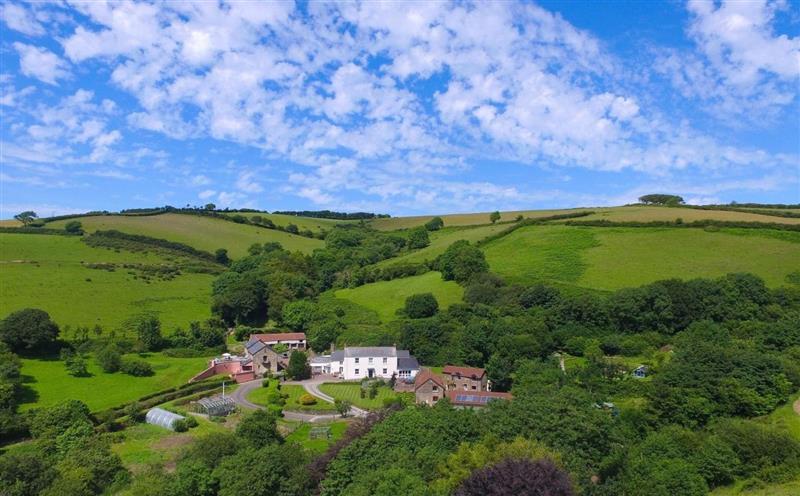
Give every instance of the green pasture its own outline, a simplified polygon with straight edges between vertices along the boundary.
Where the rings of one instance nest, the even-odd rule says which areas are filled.
[[[93,411],[98,411],[130,402],[150,393],[184,384],[207,366],[207,358],[178,358],[168,357],[160,353],[153,353],[143,358],[153,366],[154,375],[147,377],[135,377],[119,372],[111,374],[103,372],[91,357],[87,358],[88,377],[74,377],[68,374],[63,361],[40,359],[22,359],[23,384],[25,388],[23,396],[22,410],[38,407],[46,407],[67,399],[76,399],[84,402]]]
[[[250,218],[257,216],[261,216],[262,218],[271,220],[275,225],[284,227],[290,224],[296,225],[300,231],[307,230],[314,232],[328,231],[336,225],[359,222],[357,221],[318,218],[297,216],[278,214],[271,214],[255,212],[243,212],[238,214]],[[227,215],[236,215],[234,212]]]
[[[175,461],[183,448],[198,438],[216,432],[223,432],[228,429],[222,424],[213,422],[201,417],[195,417],[198,422],[198,426],[182,433],[177,433],[162,427],[143,423],[129,427],[117,434],[113,435],[112,451],[119,455],[124,465],[133,472],[137,473],[153,465],[164,465]]]
[[[107,331],[118,328],[130,316],[150,311],[158,315],[165,333],[170,333],[177,326],[186,327],[192,320],[202,320],[210,316],[210,288],[214,275],[186,273],[167,281],[154,279],[147,281],[133,276],[123,269],[112,271],[88,268],[82,263],[131,263],[158,264],[166,261],[153,254],[118,252],[109,249],[89,247],[77,237],[2,233],[0,237],[0,317],[26,307],[42,308],[61,326],[93,326],[98,323]]]
[[[735,272],[750,272],[763,278],[769,286],[775,287],[786,283],[787,275],[800,269],[800,233],[755,229],[722,229],[715,231],[691,228],[600,228],[557,226],[530,226],[519,229],[508,235],[485,246],[484,250],[491,269],[513,283],[528,283],[541,280],[600,290],[611,290],[642,285],[658,280],[672,278],[688,279],[701,277],[712,278]]]
[[[356,288],[348,288],[335,291],[336,298],[348,300],[376,312],[383,323],[396,319],[396,311],[404,306],[406,298],[414,294],[430,292],[436,297],[440,308],[445,308],[462,300],[463,288],[453,281],[443,281],[439,272],[432,271],[421,275],[367,284]]]
[[[409,393],[397,393],[388,387],[384,386],[379,387],[375,398],[370,399],[368,395],[364,398],[360,397],[361,383],[324,383],[319,386],[320,390],[324,393],[336,399],[346,400],[355,406],[364,409],[377,409],[383,407],[385,399],[392,399],[404,394],[411,394]]]
[[[430,241],[430,245],[424,248],[406,253],[396,257],[381,261],[375,265],[382,267],[405,263],[423,263],[434,259],[441,254],[453,243],[460,240],[466,240],[472,243],[480,241],[509,227],[506,223],[491,225],[471,227],[459,227],[447,228],[429,233]]]
[[[284,410],[293,411],[322,412],[328,413],[335,412],[335,406],[332,404],[317,398],[317,403],[313,405],[304,405],[300,404],[299,399],[302,395],[307,394],[306,390],[300,385],[281,385],[280,394],[289,395],[283,408]],[[271,388],[263,387],[252,390],[248,395],[247,399],[256,404],[266,406],[268,405],[267,396]]]
[[[632,206],[608,207],[589,207],[554,210],[529,210],[501,212],[500,222],[514,221],[518,215],[528,218],[536,218],[590,210],[596,213],[580,220],[606,219],[613,221],[673,221],[679,217],[686,221],[710,219],[716,220],[762,222],[793,224],[800,224],[800,218],[783,218],[755,213],[714,210],[703,210],[679,207],[645,206],[636,205]],[[398,217],[370,220],[370,225],[380,230],[388,230],[405,229],[422,225],[434,217],[433,215],[420,216]],[[490,212],[440,215],[447,227],[488,224]],[[792,212],[800,211],[792,208]]]
[[[87,232],[111,229],[184,243],[198,249],[213,253],[217,248],[226,248],[233,259],[247,254],[248,247],[255,243],[278,242],[287,250],[309,253],[315,249],[323,246],[323,241],[304,237],[277,230],[258,227],[210,217],[172,213],[149,216],[91,216],[74,219],[80,221]],[[68,220],[47,223],[48,228],[62,228]]]

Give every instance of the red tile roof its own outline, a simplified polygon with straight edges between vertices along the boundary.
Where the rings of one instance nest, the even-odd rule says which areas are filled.
[[[446,394],[452,405],[467,406],[485,406],[487,402],[494,399],[501,400],[510,400],[514,398],[510,393],[482,391],[466,391],[450,390]]]
[[[299,332],[293,333],[283,333],[261,334],[251,334],[250,340],[256,339],[263,342],[281,341],[298,340],[306,340],[306,336],[305,333]]]
[[[485,370],[481,368],[468,367],[448,365],[443,368],[443,374],[448,375],[465,377],[466,378],[471,378],[477,380],[481,378],[485,375]]]
[[[434,382],[444,389],[444,382],[441,377],[437,374],[435,374],[428,369],[423,369],[417,374],[415,378],[414,387],[415,391],[420,387],[430,380]]]

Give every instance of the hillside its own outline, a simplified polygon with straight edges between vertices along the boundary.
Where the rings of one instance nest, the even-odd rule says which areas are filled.
[[[337,225],[356,222],[356,221],[306,217],[280,214],[254,213],[252,212],[244,212],[239,214],[251,219],[256,216],[271,220],[276,226],[285,227],[290,224],[296,225],[299,230],[309,230],[315,233],[328,230]]]
[[[226,248],[232,258],[244,256],[247,252],[248,247],[254,243],[279,242],[287,250],[309,253],[324,244],[321,240],[307,238],[277,230],[269,229],[207,217],[174,213],[146,216],[90,216],[78,218],[87,232],[112,229],[133,234],[139,234],[184,243],[198,249],[213,252],[219,248]],[[68,219],[48,223],[47,228],[63,228]]]
[[[702,219],[792,224],[800,224],[800,218],[781,217],[745,212],[718,210],[703,210],[683,207],[633,206],[582,208],[554,210],[530,210],[501,212],[500,222],[512,222],[520,215],[526,218],[536,218],[582,211],[591,211],[595,213],[583,220],[593,220],[604,219],[614,221],[673,221],[679,217],[688,222]],[[404,229],[422,225],[434,217],[432,216],[412,216],[377,219],[370,221],[370,225],[380,230],[389,230]],[[489,212],[477,213],[441,215],[446,227],[459,226],[471,226],[489,223]]]
[[[529,283],[540,280],[562,283],[591,289],[608,290],[637,286],[661,279],[673,278],[688,279],[700,277],[716,277],[733,272],[750,272],[763,278],[769,286],[779,286],[787,283],[786,276],[800,270],[800,233],[755,229],[720,229],[717,233],[695,228],[601,228],[558,226],[531,226],[521,228],[506,236],[487,244],[484,249],[491,270],[516,283]]]
[[[89,247],[77,237],[0,233],[0,269],[2,273],[2,297],[0,301],[0,317],[24,307],[34,307],[46,310],[57,323],[74,327],[99,324],[108,330],[117,328],[129,317],[144,312],[154,312],[159,316],[165,331],[169,333],[177,326],[185,327],[191,320],[202,320],[210,315],[210,288],[214,275],[194,273],[183,273],[170,280],[155,278],[145,279],[139,275],[137,270],[121,268],[120,264],[134,264],[151,267],[157,267],[171,262],[153,253],[136,253]],[[90,268],[88,264],[117,264],[115,269]]]

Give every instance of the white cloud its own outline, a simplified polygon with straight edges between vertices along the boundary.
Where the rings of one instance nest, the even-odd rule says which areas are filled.
[[[236,188],[243,192],[250,193],[259,193],[263,191],[263,187],[259,184],[255,178],[255,174],[251,171],[243,171],[239,176],[236,181]]]
[[[203,200],[206,200],[212,197],[218,193],[214,190],[209,189],[203,191],[198,194],[198,197]]]
[[[3,20],[9,28],[30,36],[40,36],[46,33],[44,28],[36,19],[34,14],[28,9],[23,6],[9,2],[4,2],[2,6],[3,16]]]
[[[28,76],[36,78],[49,84],[55,85],[59,79],[64,79],[70,76],[67,63],[61,59],[55,54],[45,49],[15,41],[13,45],[20,58],[20,69],[22,73]]]
[[[212,183],[211,179],[204,175],[201,174],[193,176],[190,180],[190,184],[195,187],[200,186],[204,186],[208,185]]]

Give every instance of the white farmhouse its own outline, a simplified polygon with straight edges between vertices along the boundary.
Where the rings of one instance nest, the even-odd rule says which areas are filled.
[[[419,370],[419,362],[406,350],[398,350],[393,346],[391,347],[347,347],[342,350],[335,351],[328,355],[317,356],[310,361],[312,372],[316,374],[331,374],[346,380],[359,380],[365,378],[390,378],[394,375],[401,380],[412,380]]]

